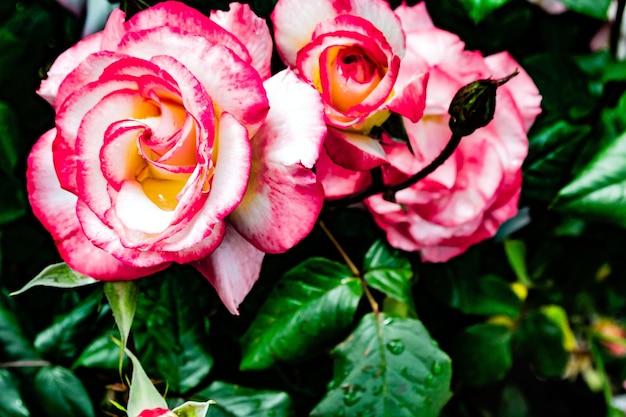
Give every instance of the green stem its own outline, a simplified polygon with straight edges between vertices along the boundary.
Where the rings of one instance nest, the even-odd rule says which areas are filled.
[[[440,154],[424,168],[406,180],[396,185],[386,185],[378,181],[373,181],[372,185],[363,191],[339,200],[331,201],[326,204],[332,207],[344,207],[361,201],[376,194],[383,193],[383,198],[389,201],[395,201],[395,193],[401,190],[409,187],[423,179],[433,172],[445,162],[454,152],[460,143],[463,136],[458,134],[452,134],[450,139]]]
[[[318,223],[321,228],[329,239],[333,244],[340,254],[344,260],[344,261],[354,276],[360,280],[364,292],[373,311],[378,318],[380,312],[378,304],[375,300],[368,287],[366,282],[361,273],[356,266],[349,257],[343,248],[321,219]]]

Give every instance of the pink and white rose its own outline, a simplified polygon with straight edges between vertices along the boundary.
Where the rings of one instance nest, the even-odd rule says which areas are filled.
[[[268,79],[272,45],[268,27],[246,6],[233,3],[229,12],[220,12],[209,18],[179,2],[164,2],[138,13],[126,22],[122,10],[113,11],[104,30],[86,38],[58,57],[38,91],[56,110],[55,127],[41,136],[29,156],[27,174],[29,198],[35,214],[52,235],[63,259],[75,270],[101,280],[127,280],[147,276],[173,263],[191,263],[212,283],[226,306],[233,314],[258,277],[264,254],[286,251],[306,235],[313,226],[323,203],[323,191],[311,169],[317,160],[326,131],[319,93],[286,70]]]
[[[475,80],[503,77],[518,69],[520,74],[498,89],[495,115],[490,124],[463,138],[453,155],[434,172],[421,181],[396,193],[396,203],[385,201],[380,194],[366,199],[365,204],[380,227],[385,230],[388,240],[392,246],[408,251],[420,251],[423,261],[442,262],[462,253],[471,246],[494,235],[501,224],[516,214],[522,178],[521,167],[528,150],[527,132],[540,110],[540,97],[536,86],[515,60],[506,52],[485,57],[479,52],[466,51],[464,43],[456,35],[434,27],[423,2],[413,7],[401,6],[395,11],[400,18],[407,37],[407,52],[402,70],[411,73],[428,71],[430,75],[424,115],[418,123],[404,119],[412,151],[404,144],[388,141],[383,145],[389,159],[389,166],[383,169],[383,179],[386,184],[398,184],[422,169],[440,154],[450,139],[448,107],[455,93],[463,86]],[[371,183],[370,173],[348,171],[331,163],[326,157],[321,157],[318,166],[318,175],[323,182],[328,198],[339,198],[363,189]]]
[[[350,169],[367,170],[385,163],[387,159],[384,150],[378,140],[369,136],[373,127],[382,125],[393,111],[415,122],[421,118],[424,107],[424,92],[428,77],[424,72],[410,74],[402,70],[402,59],[405,54],[405,38],[398,18],[384,0],[327,0],[308,2],[297,0],[279,0],[272,15],[277,49],[283,61],[303,79],[315,87],[320,93],[324,102],[326,122],[329,126],[325,144],[326,150],[335,163]]]

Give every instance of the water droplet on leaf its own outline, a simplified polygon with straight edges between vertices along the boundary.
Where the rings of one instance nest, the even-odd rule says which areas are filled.
[[[433,362],[433,363],[431,368],[434,375],[440,375],[443,370],[443,365],[437,361]]]
[[[397,355],[401,354],[405,349],[405,346],[403,342],[399,339],[394,339],[390,341],[386,344],[387,349],[392,353],[392,354]]]
[[[358,385],[349,385],[344,388],[344,396],[343,400],[345,405],[350,406],[354,405],[359,402],[365,390],[364,388]]]

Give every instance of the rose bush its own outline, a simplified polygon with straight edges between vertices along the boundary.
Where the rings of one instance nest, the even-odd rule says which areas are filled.
[[[284,62],[304,80],[311,84],[320,92],[325,108],[326,121],[329,127],[325,143],[326,150],[335,163],[350,169],[367,170],[386,162],[386,155],[378,140],[369,136],[373,127],[382,125],[392,112],[400,114],[414,122],[420,120],[424,107],[424,91],[428,77],[424,72],[409,73],[401,70],[403,57],[405,53],[405,38],[398,18],[384,0],[326,0],[307,3],[297,0],[279,0],[272,15],[277,49]]]
[[[230,11],[214,13],[210,19],[180,2],[163,2],[126,20],[123,11],[113,11],[104,30],[82,40],[57,58],[38,92],[56,109],[55,127],[41,136],[29,156],[27,174],[29,198],[35,214],[52,235],[63,259],[75,270],[101,280],[126,280],[142,277],[166,268],[171,262],[192,264],[211,281],[226,306],[233,314],[258,277],[264,253],[282,252],[295,244],[310,231],[322,206],[323,192],[312,171],[326,132],[321,101],[315,90],[286,71],[270,77],[271,38],[266,24],[246,6],[232,3]]]
[[[382,170],[385,184],[398,184],[426,166],[441,153],[450,138],[448,107],[455,93],[465,84],[480,79],[503,77],[518,69],[521,73],[497,90],[497,104],[494,118],[489,125],[464,138],[452,156],[434,172],[421,181],[396,193],[396,203],[384,200],[381,195],[375,195],[365,201],[377,224],[384,229],[391,245],[407,251],[420,251],[423,261],[440,262],[462,253],[472,245],[494,235],[500,224],[516,214],[521,184],[521,166],[528,149],[526,133],[540,110],[540,97],[534,83],[509,54],[501,53],[484,58],[480,53],[464,50],[464,44],[456,35],[434,27],[423,2],[413,7],[401,6],[396,10],[407,37],[407,53],[403,61],[402,71],[412,73],[429,71],[430,76],[424,115],[418,123],[404,119],[411,146],[388,140],[384,145],[390,165]],[[350,171],[336,165],[324,156],[318,166],[318,175],[322,178],[328,198],[343,197],[367,187],[371,182],[370,173]]]

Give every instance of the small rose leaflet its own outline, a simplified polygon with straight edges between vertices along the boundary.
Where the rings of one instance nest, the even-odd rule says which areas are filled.
[[[212,282],[226,307],[233,313],[257,279],[264,253],[285,251],[309,233],[321,208],[324,194],[312,170],[326,133],[321,102],[316,91],[287,71],[270,78],[271,37],[265,23],[245,5],[232,3],[229,11],[211,14],[211,19],[179,2],[164,2],[138,13],[126,22],[123,11],[113,11],[104,30],[82,40],[57,58],[38,91],[56,110],[55,127],[43,135],[31,151],[27,174],[29,197],[34,213],[51,233],[63,259],[77,272],[102,280],[126,280],[147,276],[174,263],[191,263]],[[304,109],[289,123],[285,123],[285,109]],[[298,136],[301,147],[289,142]]]

